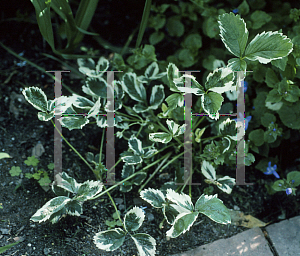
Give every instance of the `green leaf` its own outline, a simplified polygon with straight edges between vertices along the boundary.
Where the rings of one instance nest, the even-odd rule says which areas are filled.
[[[166,72],[160,73],[159,72],[159,68],[157,62],[152,62],[151,65],[149,65],[145,71],[145,76],[148,80],[147,81],[150,79],[151,80],[155,80],[160,78],[166,75]]]
[[[135,153],[133,154],[140,156],[144,154],[144,151],[142,147],[142,142],[138,139],[134,136],[136,135],[131,135],[131,137],[128,141],[128,145],[130,149]]]
[[[285,182],[282,180],[277,180],[277,182],[276,180],[272,186],[272,188],[276,191],[285,191],[284,184]]]
[[[85,110],[89,110],[94,106],[94,102],[86,98],[79,95],[73,94],[69,99],[76,108],[79,108]],[[91,90],[91,87],[90,88]]]
[[[168,104],[168,109],[165,113],[164,111],[164,116],[167,116],[170,112],[178,107],[183,107],[184,101],[184,96],[180,94],[176,93],[174,93],[167,97],[165,100]]]
[[[260,28],[271,20],[273,18],[270,15],[265,12],[260,10],[257,10],[253,12],[250,17],[252,21],[252,29],[258,29]]]
[[[246,154],[245,155],[245,164],[246,166],[250,166],[255,162],[255,158],[253,154],[249,153],[248,153]]]
[[[256,129],[258,130],[254,130],[249,133],[249,138],[256,146],[260,146],[264,144],[264,131],[261,129]]]
[[[234,76],[233,70],[229,69],[231,68],[225,67],[227,68],[219,68],[210,73],[207,77],[205,85],[205,89],[208,90],[219,93],[220,94],[229,90],[232,89]]]
[[[181,37],[184,33],[184,26],[181,22],[180,19],[175,16],[173,16],[169,18],[168,19],[166,26],[168,32],[170,36],[172,36]]]
[[[27,157],[27,160],[24,161],[25,164],[29,166],[31,165],[33,166],[37,166],[39,162],[39,160],[34,156],[30,156],[32,157]]]
[[[150,44],[153,45],[157,44],[163,40],[165,35],[162,31],[156,31],[154,32],[150,35],[149,40]]]
[[[140,102],[146,102],[146,92],[145,88],[142,83],[138,82],[137,79],[136,75],[137,74],[128,72],[122,77],[123,81],[122,85],[123,89],[132,99],[137,101]]]
[[[217,179],[217,187],[224,192],[228,194],[231,194],[233,187],[235,184],[235,179],[228,176],[224,176],[224,177]]]
[[[130,232],[138,230],[141,226],[144,220],[145,216],[144,212],[139,208],[135,206],[135,207],[128,212],[126,214],[124,218],[124,223],[126,231]]]
[[[274,115],[270,113],[265,113],[261,118],[261,123],[264,127],[268,127],[270,123],[274,122],[273,123],[277,122],[276,121],[276,119],[275,115]]]
[[[34,178],[33,177],[33,175],[29,173],[25,173],[25,177],[28,179]]]
[[[171,201],[175,203],[176,205],[181,207],[186,212],[190,212],[194,211],[194,207],[192,201],[191,202],[191,197],[183,193],[180,194],[171,189],[167,189],[167,193],[166,198]]]
[[[238,57],[242,57],[243,54],[247,43],[248,37],[248,31],[246,27],[246,23],[244,21],[239,15],[235,15],[235,14],[231,12],[230,14],[226,13],[221,16],[219,16],[219,21],[218,21],[220,29],[220,35],[222,40],[225,45],[226,48],[234,55]]]
[[[0,159],[7,158],[12,158],[9,154],[5,153],[0,153]]]
[[[100,181],[92,181],[88,180],[81,184],[79,184],[80,186],[75,197],[73,199],[83,202],[85,201],[94,199],[94,197],[102,191],[103,185]]]
[[[180,126],[177,124],[172,120],[167,120],[166,122],[168,126],[168,128],[172,134],[174,138],[175,137],[178,136],[184,133],[185,132],[185,128],[186,124],[184,124],[181,126]]]
[[[62,196],[60,196],[54,198],[50,200],[29,219],[35,222],[39,222],[40,223],[47,220],[50,220],[53,224],[57,222],[62,216],[62,215],[66,213],[66,206],[71,200],[70,198]]]
[[[82,88],[84,92],[92,96],[99,96],[102,98],[107,98],[107,82],[101,77],[89,77],[85,80],[86,84],[83,88]],[[85,101],[86,103],[84,104],[87,108],[87,106],[91,107],[91,103],[92,105],[94,104],[89,101]],[[82,106],[83,104],[83,103],[81,104]],[[90,92],[87,91],[89,90]]]
[[[65,190],[66,191],[76,194],[78,191],[80,187],[80,185],[74,178],[70,177],[67,173],[63,172],[62,172],[61,176],[61,180],[58,184],[57,186]]]
[[[51,19],[50,7],[51,1],[39,0],[30,0],[31,2],[34,6],[36,14],[37,21],[38,23],[39,29],[44,39],[48,42],[51,47],[53,51],[55,51],[54,40]]]
[[[196,61],[195,56],[191,50],[187,49],[180,49],[178,52],[178,58],[180,62],[180,64],[184,67],[190,67],[194,65]]]
[[[249,12],[249,6],[246,0],[245,0],[236,8],[238,9],[240,14],[243,16],[247,15]]]
[[[297,102],[292,104],[291,106],[284,104],[282,106],[278,111],[279,116],[284,125],[292,129],[300,129],[300,119],[298,118],[294,118],[300,116],[300,103],[299,101]]]
[[[8,245],[0,247],[0,254],[6,251],[15,245],[19,243],[20,242],[14,242],[16,243],[12,243]]]
[[[12,167],[9,172],[11,175],[12,176],[19,176],[22,171],[19,166],[12,166]]]
[[[60,120],[62,126],[68,128],[69,130],[78,129],[82,129],[83,127],[84,126],[89,123],[89,121],[86,117],[80,116],[64,116],[66,117],[62,117]]]
[[[228,67],[233,71],[246,71],[247,67],[247,63],[243,60],[239,58],[233,58],[229,60],[228,61]]]
[[[170,90],[174,92],[179,92],[179,91],[176,86],[174,82],[174,78],[175,79],[180,77],[179,69],[178,69],[175,64],[171,63],[170,62],[167,68],[167,75],[170,86]]]
[[[268,87],[273,88],[274,88],[277,83],[279,83],[279,78],[278,80],[277,76],[274,71],[270,68],[268,68],[266,74],[266,76],[265,81]]]
[[[230,119],[231,118],[228,118],[221,123],[220,122],[219,129],[219,133],[224,136],[228,136],[230,139],[235,140],[237,139],[237,130],[236,123],[235,121]]]
[[[94,239],[93,239],[95,244],[99,249],[107,251],[113,251],[119,248],[123,243],[124,242],[126,233],[121,229],[120,228],[116,228],[116,229],[99,232],[95,234]]]
[[[102,75],[108,70],[109,66],[109,62],[106,58],[102,57],[100,57],[97,63],[96,68],[96,72],[100,75]]]
[[[47,97],[43,91],[40,88],[36,87],[28,87],[30,88],[25,88],[22,92],[22,93],[27,101],[37,109],[43,112],[47,112]]]
[[[150,133],[149,136],[149,140],[153,141],[154,142],[159,142],[167,144],[168,143],[172,140],[172,135],[164,132],[160,132],[156,133]]]
[[[277,103],[281,101],[282,97],[279,93],[278,90],[279,89],[272,89],[268,94],[266,100],[266,104],[267,102],[272,103]]]
[[[54,116],[54,111],[50,113],[38,112],[38,119],[41,121],[47,121],[51,120]]]
[[[218,111],[220,110],[222,103],[224,99],[219,93],[213,92],[209,92],[208,94],[204,94],[202,97],[202,106],[205,112],[208,113],[209,117],[216,120],[219,118],[219,114]]]
[[[142,190],[140,193],[141,198],[143,199],[154,207],[157,208],[162,208],[165,203],[166,203],[164,194],[160,191],[161,190],[155,189],[150,188],[148,189]]]
[[[217,20],[215,17],[210,17],[212,16],[208,17],[204,20],[202,27],[204,34],[208,36],[210,38],[214,38],[216,39],[220,31],[219,28]]]
[[[264,134],[264,141],[268,143],[272,143],[276,141],[277,135],[269,131],[265,131]]]
[[[209,196],[202,194],[197,201],[195,205],[195,209],[201,213],[202,213],[214,221],[221,224],[229,224],[231,223],[231,219],[229,211],[227,208],[220,199],[217,198],[217,195],[212,196]]]
[[[185,213],[180,213],[176,218],[174,222],[174,224],[171,229],[166,232],[166,235],[172,238],[175,238],[189,230],[197,218],[198,216],[198,212],[189,212],[191,213],[183,212]]]
[[[147,173],[145,172],[141,172],[139,173],[135,176],[132,178],[132,182],[133,184],[138,186],[142,184],[142,182],[146,179],[147,175]]]
[[[215,168],[210,164],[211,163],[205,160],[203,160],[201,167],[201,171],[204,176],[208,179],[216,180],[216,173]]]
[[[205,127],[200,130],[199,128],[196,129],[195,134],[195,141],[198,143],[200,143],[201,139],[201,137],[206,129]]]
[[[40,186],[49,186],[50,182],[51,184],[51,179],[50,181],[49,177],[42,177],[44,178],[39,179],[38,184],[39,182]]]
[[[134,241],[136,245],[140,256],[146,256],[155,255],[156,246],[156,242],[154,238],[147,234],[143,233],[139,233],[131,235],[131,237]]]
[[[141,163],[143,161],[142,157],[130,154],[123,156],[120,158],[126,163],[129,165],[133,165]]]
[[[173,80],[177,89],[178,89],[182,92],[188,93],[192,93],[198,96],[201,95],[205,94],[205,91],[202,85],[197,82],[195,77],[191,75],[184,74],[184,75],[178,78],[176,78]],[[191,82],[191,88],[184,87],[186,82],[189,83]]]
[[[262,32],[261,34],[257,34],[253,40],[249,43],[246,49],[244,58],[254,61],[257,60],[262,64],[266,64],[272,61],[272,60],[279,59],[286,56],[291,53],[293,49],[293,45],[290,39],[281,33],[277,31],[273,32],[269,31],[270,32]]]
[[[289,172],[287,175],[287,182],[291,184],[292,184],[293,187],[298,187],[296,186],[300,185],[300,172],[298,171],[291,171],[293,172]],[[294,180],[293,184],[292,181],[292,180]]]
[[[198,34],[189,34],[185,39],[181,45],[183,46],[181,47],[188,49],[192,51],[196,51],[200,49],[202,46],[202,39],[200,35]]]
[[[49,170],[53,170],[55,166],[54,163],[49,163],[47,166]]]
[[[283,57],[283,58],[271,61],[271,64],[279,68],[283,71],[285,70],[288,60],[288,59],[287,55],[286,57]]]
[[[161,84],[162,85],[156,85],[152,87],[152,90],[150,100],[150,104],[149,108],[153,109],[157,109],[163,101],[165,97],[164,88],[165,87]]]

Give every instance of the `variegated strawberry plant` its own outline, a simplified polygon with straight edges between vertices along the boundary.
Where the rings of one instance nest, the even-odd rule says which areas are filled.
[[[174,182],[182,182],[183,172],[179,162],[183,159],[183,152],[178,153],[183,146],[183,136],[186,127],[184,113],[184,95],[191,93],[198,97],[193,107],[196,113],[205,112],[206,116],[193,118],[192,137],[193,150],[192,155],[194,169],[191,171],[202,173],[206,183],[215,185],[223,192],[230,194],[235,183],[235,179],[226,175],[217,175],[218,167],[224,164],[234,169],[236,165],[236,149],[237,133],[241,126],[229,118],[220,118],[220,112],[224,99],[222,93],[235,93],[240,85],[236,81],[235,70],[246,71],[247,61],[258,61],[263,64],[282,59],[291,53],[293,44],[290,39],[278,32],[258,33],[247,46],[248,34],[245,21],[238,15],[232,13],[219,16],[220,35],[227,49],[237,57],[228,61],[228,66],[218,67],[207,75],[205,83],[201,85],[194,76],[180,73],[178,67],[172,63],[165,65],[157,61],[153,47],[148,45],[133,54],[128,60],[132,65],[125,65],[121,56],[116,54],[114,61],[110,62],[102,56],[96,64],[93,59],[78,59],[79,71],[86,75],[85,84],[81,87],[86,96],[74,94],[69,97],[63,96],[59,98],[62,112],[61,124],[70,130],[81,129],[93,120],[97,126],[104,129],[107,125],[106,115],[108,108],[106,71],[110,68],[117,70],[122,67],[124,72],[118,74],[113,83],[114,97],[114,126],[117,130],[117,138],[127,140],[129,149],[120,154],[117,164],[123,162],[120,182],[101,192],[105,186],[101,183],[107,171],[102,161],[102,157],[87,153],[87,160],[95,165],[93,171],[98,181],[89,181],[79,184],[65,173],[62,174],[62,183],[51,187],[57,197],[51,200],[33,215],[31,219],[40,222],[48,220],[56,223],[64,214],[77,215],[82,214],[82,205],[84,201],[98,198],[118,186],[122,192],[130,192],[134,184],[140,187],[140,197],[156,208],[161,208],[165,219],[171,227],[165,235],[174,238],[189,230],[200,213],[221,224],[227,224],[231,222],[229,211],[220,199],[210,190],[200,196],[194,205],[191,198],[191,190],[188,196],[183,193],[185,185],[178,186]],[[115,202],[111,199],[123,227],[100,232],[95,235],[94,242],[98,248],[109,251],[117,250],[123,243],[126,235],[130,236],[136,245],[140,255],[154,255],[156,242],[152,237],[143,233],[135,233],[141,226],[144,219],[144,212],[136,206],[125,214],[122,222],[115,204]],[[41,89],[31,86],[23,91],[26,100],[39,110],[38,118],[44,122],[53,119],[57,99],[50,101]],[[159,189],[150,188],[142,190],[154,175],[168,166],[176,172],[175,179]],[[256,160],[249,150],[249,145],[256,149],[248,140],[245,145],[245,165],[249,166]],[[160,164],[145,183],[150,167]],[[186,78],[191,81],[191,88],[185,87]],[[205,131],[210,131],[214,136],[204,136]],[[139,125],[139,130],[132,129],[132,125]],[[175,156],[164,165],[171,155]],[[163,153],[168,147],[171,152]],[[86,112],[86,116],[78,114]],[[131,67],[140,67],[135,70]],[[270,137],[266,137],[266,143]]]

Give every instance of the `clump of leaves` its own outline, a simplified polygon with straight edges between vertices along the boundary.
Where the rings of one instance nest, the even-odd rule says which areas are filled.
[[[34,173],[25,173],[25,177],[28,179],[34,178],[33,179],[37,180],[40,185],[45,191],[49,191],[49,185],[51,182],[47,171],[46,171],[42,168],[38,169],[39,160],[34,156],[30,156],[32,157],[27,157],[27,159],[23,162],[28,166],[32,166],[34,169]],[[12,166],[9,172],[11,176],[20,176],[22,173],[21,167],[17,166]],[[54,163],[51,163],[47,166],[49,170],[53,170],[54,168]],[[15,190],[19,188],[21,186],[21,182],[19,183],[18,183],[15,189]]]
[[[109,228],[108,229],[114,228],[116,226],[121,226],[123,225],[121,221],[117,219],[119,218],[117,213],[116,212],[112,215],[113,219],[112,221],[106,220],[105,223]],[[120,215],[120,211],[118,211],[119,213]]]

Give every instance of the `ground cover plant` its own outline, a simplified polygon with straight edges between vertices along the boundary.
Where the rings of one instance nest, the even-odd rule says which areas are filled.
[[[270,195],[283,190],[287,196],[298,194],[297,187],[300,183],[300,171],[285,173],[277,155],[271,156],[272,149],[280,148],[283,141],[289,139],[293,130],[300,130],[299,120],[294,117],[299,115],[299,31],[297,10],[290,10],[289,24],[296,23],[286,36],[278,26],[277,20],[270,24],[272,17],[253,4],[243,1],[232,13],[222,8],[211,7],[208,2],[199,1],[179,2],[171,4],[153,5],[153,14],[149,18],[149,27],[155,30],[149,37],[149,43],[137,48],[125,61],[122,52],[114,54],[111,59],[100,57],[96,61],[92,58],[77,58],[78,69],[85,77],[81,95],[75,94],[60,97],[62,114],[61,125],[71,131],[93,124],[103,130],[99,155],[88,152],[84,155],[76,152],[94,174],[96,180],[79,183],[65,172],[61,175],[62,183],[50,186],[56,196],[39,209],[30,219],[35,222],[49,221],[56,223],[67,215],[80,216],[83,212],[83,202],[91,200],[96,200],[105,194],[109,196],[117,218],[122,228],[112,228],[94,234],[94,243],[101,250],[114,251],[121,247],[127,235],[132,238],[140,255],[155,255],[156,239],[145,233],[136,233],[143,223],[145,215],[142,209],[135,206],[121,217],[110,191],[117,188],[123,193],[129,193],[137,186],[141,198],[155,208],[162,209],[163,218],[171,228],[165,233],[167,237],[176,238],[191,229],[200,212],[219,224],[228,224],[232,221],[225,202],[219,199],[217,193],[231,194],[235,184],[234,172],[225,172],[222,166],[235,171],[237,151],[237,135],[242,129],[246,129],[245,148],[245,166],[253,166],[264,175],[272,175],[279,180],[270,179],[265,181],[265,188]],[[119,154],[116,166],[121,170],[116,184],[106,189],[105,179],[110,170],[105,169],[104,137],[104,131],[108,126],[106,115],[110,108],[106,90],[111,87],[114,94],[114,126],[116,130],[115,143],[125,140],[127,148]],[[191,128],[193,150],[192,154],[193,168],[189,178],[198,177],[207,185],[196,199],[191,197],[193,188],[184,177],[183,159],[185,124],[185,97],[188,93],[193,95],[193,114],[202,112],[203,116],[193,116],[193,124]],[[38,120],[49,121],[54,117],[58,99],[49,99],[39,87],[27,87],[22,92],[26,100],[39,111]],[[245,98],[246,112],[243,117],[245,124],[232,117],[221,115],[236,113],[235,102],[242,86],[235,71],[254,71],[251,75],[246,74]],[[177,38],[182,42],[175,53],[164,60],[158,60],[154,45],[161,43],[166,35]],[[174,170],[174,178],[158,189],[145,188],[156,175],[165,169]],[[205,53],[201,53],[203,39],[201,34],[196,32],[201,23],[204,35],[210,38],[222,39],[223,49],[212,49]],[[206,70],[201,80],[193,75],[183,74],[180,70],[192,67],[200,61]],[[107,82],[108,70],[124,71],[116,74],[112,85]],[[228,59],[224,46],[234,58]],[[189,25],[194,24],[198,25],[189,31]],[[142,19],[147,23],[147,11]],[[200,23],[195,22],[202,17],[204,21]],[[187,82],[192,84],[190,88],[185,87]],[[249,8],[256,10],[250,15]],[[149,171],[157,164],[154,172]],[[168,8],[175,14],[170,15]],[[61,137],[75,150],[67,140]],[[186,16],[189,20],[184,24]]]

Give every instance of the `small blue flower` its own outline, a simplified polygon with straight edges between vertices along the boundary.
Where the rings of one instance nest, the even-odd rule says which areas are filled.
[[[291,188],[287,188],[286,190],[286,194],[289,195],[292,193],[292,189]]]
[[[245,121],[245,130],[247,130],[249,121],[252,119],[252,116],[249,116],[244,119]],[[239,112],[240,119],[243,119],[243,115],[240,113]],[[234,119],[237,123],[237,119],[238,118]]]
[[[144,214],[146,213],[144,209],[148,208],[146,207],[148,206],[142,207],[144,206],[140,206],[140,210],[141,208]]]
[[[295,180],[291,180],[292,184],[296,181]]]
[[[273,174],[276,178],[280,178],[280,177],[276,171],[277,167],[276,163],[272,168],[271,163],[270,161],[268,164],[267,170],[268,171],[264,172],[264,174],[269,175]]]
[[[244,82],[244,93],[246,93],[248,85],[248,84],[245,80]]]
[[[237,8],[232,11],[234,14],[238,13],[238,9]]]
[[[273,128],[273,131],[276,131],[276,128]]]
[[[247,130],[248,126],[248,124],[252,118],[252,116],[249,116],[245,118],[245,130]]]

